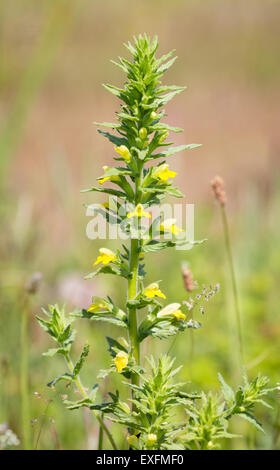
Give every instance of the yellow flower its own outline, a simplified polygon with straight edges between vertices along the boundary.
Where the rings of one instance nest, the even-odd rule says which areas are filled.
[[[131,159],[131,155],[129,149],[124,145],[120,145],[122,146],[115,147],[115,151],[120,154],[123,159],[127,162],[129,162]]]
[[[138,448],[139,444],[139,440],[138,440],[137,436],[133,435],[129,435],[127,438],[127,440],[130,446],[132,446]]]
[[[107,181],[117,182],[121,180],[120,179],[119,176],[108,176],[106,177],[105,177],[98,179],[98,183],[101,184],[102,184]]]
[[[109,181],[109,180],[113,182],[118,182],[120,180],[119,176],[115,175],[116,176],[105,176],[105,175],[97,180],[99,184],[104,184],[104,182]],[[109,170],[109,166],[103,166],[103,169],[106,175],[106,171]]]
[[[162,164],[156,168],[153,174],[154,177],[159,179],[163,181],[167,181],[170,178],[174,178],[177,174],[176,172],[169,170],[169,165],[167,164]]]
[[[89,312],[97,313],[101,311],[102,310],[108,310],[107,305],[100,301],[97,302],[94,302],[88,309]]]
[[[135,216],[138,217],[144,217],[151,218],[151,214],[145,211],[142,205],[143,204],[138,204],[133,212],[128,213],[127,216],[129,218],[131,218]]]
[[[166,297],[161,291],[157,283],[152,283],[146,287],[144,291],[145,296],[149,298],[152,298],[156,296],[159,297],[166,299]]]
[[[99,185],[100,184],[102,184],[107,181],[110,180],[111,177],[104,177],[98,180]]]
[[[114,362],[116,366],[118,373],[121,373],[122,369],[126,367],[128,363],[128,354],[123,351],[121,351],[115,356],[114,361]]]
[[[157,440],[157,435],[152,433],[150,434],[148,434],[147,439],[147,441],[149,445],[153,445]]]
[[[186,316],[180,309],[178,310],[177,310],[172,314],[175,319],[179,321],[180,320],[186,320]]]
[[[176,235],[180,232],[183,232],[184,230],[175,225],[176,219],[167,219],[161,224],[160,225],[160,230],[163,232],[170,232]]]
[[[167,130],[166,133],[165,131],[159,139],[158,142],[161,143],[166,139],[169,134]]]
[[[178,303],[173,303],[168,305],[158,312],[157,317],[160,318],[167,316],[169,316],[173,317],[177,320],[184,320],[186,319],[186,315],[180,310],[180,306],[182,306]]]
[[[105,265],[111,262],[116,260],[117,258],[116,254],[110,250],[106,248],[100,248],[99,251],[100,254],[97,259],[94,263],[93,266],[95,266],[101,262],[101,263]]]

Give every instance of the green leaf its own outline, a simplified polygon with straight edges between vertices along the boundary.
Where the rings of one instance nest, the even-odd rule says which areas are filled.
[[[143,192],[145,194],[154,194],[152,195],[161,194],[167,194],[173,196],[173,197],[182,198],[184,197],[184,194],[176,187],[170,184],[165,185],[161,184],[160,186],[154,185],[144,189]]]
[[[169,247],[180,246],[184,247],[182,246],[186,245],[186,249],[188,247],[199,245],[203,243],[206,239],[196,241],[180,240],[172,240],[162,241],[153,239],[146,243],[143,247],[143,251],[146,252],[156,252]]]
[[[162,130],[170,131],[173,132],[178,133],[183,131],[183,129],[176,127],[169,126],[168,124],[162,123],[159,123],[149,126],[149,130],[157,131]]]
[[[73,375],[67,372],[57,377],[46,385],[50,387],[51,387],[55,386],[58,382],[64,380],[62,381],[72,382],[73,378],[74,379]]]
[[[110,337],[106,336],[106,339],[108,343],[109,347],[108,351],[113,358],[115,357],[118,351],[123,351],[127,353],[128,351],[127,349],[116,340]]]
[[[129,168],[125,168],[119,167],[118,168],[110,167],[104,171],[104,175],[105,177],[110,176],[119,176],[128,175],[132,175],[134,174]]]
[[[109,140],[109,141],[118,146],[124,145],[128,147],[129,147],[129,144],[127,139],[118,137],[114,135],[107,132],[101,131],[103,130],[98,129],[98,132]]]
[[[130,278],[130,273],[123,270],[118,266],[113,264],[109,264],[111,265],[106,265],[99,267],[96,271],[91,273],[86,276],[85,277],[86,280],[91,279],[96,276],[100,274],[111,274],[123,277],[127,279]]]
[[[192,149],[197,148],[201,146],[201,144],[189,144],[187,145],[183,145],[175,147],[168,148],[168,149],[161,152],[157,154],[151,155],[145,160],[150,160],[159,158],[171,156],[177,153],[188,149]]]
[[[92,123],[98,126],[105,127],[109,128],[116,129],[121,127],[121,124],[117,123],[112,123],[104,122],[100,123],[98,122],[94,122]]]
[[[91,409],[91,407],[93,404],[92,400],[89,398],[82,398],[84,399],[74,402],[70,401],[66,401],[66,399],[64,403],[68,406],[66,407],[70,410],[78,409],[82,407],[87,407]]]
[[[100,313],[96,314],[93,313],[83,309],[81,314],[81,318],[86,318],[90,320],[101,321],[107,322],[120,327],[127,328],[128,325],[124,321],[114,317],[110,316],[110,314],[104,314]]]
[[[253,415],[248,412],[243,412],[241,413],[236,413],[236,415],[248,421],[252,424],[260,431],[264,432],[263,428],[261,424]]]
[[[114,189],[108,188],[102,188],[93,187],[83,190],[81,190],[82,193],[91,192],[97,192],[109,194],[120,198],[121,199],[127,199],[127,194],[123,192]]]
[[[220,373],[218,373],[218,378],[221,384],[221,390],[227,404],[230,408],[232,406],[235,400],[235,394],[233,390],[225,381]]]
[[[163,73],[169,69],[177,59],[178,57],[176,56],[172,58],[167,62],[165,63],[160,66],[159,67],[157,70],[158,73]]]
[[[90,350],[89,344],[85,344],[83,348],[82,352],[79,359],[74,366],[73,375],[75,378],[79,373],[85,361],[85,360],[89,353],[89,348]]]
[[[58,348],[52,348],[50,349],[46,352],[42,353],[43,356],[52,357],[56,354],[60,354],[65,355],[69,352],[68,350],[62,347]]]

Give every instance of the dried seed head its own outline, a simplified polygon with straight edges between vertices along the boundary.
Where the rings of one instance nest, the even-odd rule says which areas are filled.
[[[39,272],[35,272],[27,282],[25,286],[26,291],[30,294],[34,294],[38,291],[40,284],[42,280],[42,274]]]
[[[220,204],[225,205],[226,201],[227,201],[224,182],[222,178],[218,176],[216,176],[211,182],[211,186],[214,192],[216,198]]]
[[[192,291],[194,288],[194,284],[193,277],[192,273],[190,269],[186,267],[183,267],[182,269],[182,273],[185,289],[188,291]]]

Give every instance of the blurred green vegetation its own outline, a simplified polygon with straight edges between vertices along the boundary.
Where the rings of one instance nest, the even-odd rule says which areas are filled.
[[[74,1],[13,1],[1,3],[0,37],[1,41],[0,81],[1,93],[0,130],[0,217],[1,223],[0,244],[0,423],[6,422],[22,441],[20,389],[20,328],[26,296],[25,285],[34,271],[43,273],[43,283],[37,295],[28,297],[28,329],[29,393],[32,445],[42,449],[76,449],[97,447],[98,427],[86,411],[68,412],[62,405],[61,394],[73,393],[60,384],[55,390],[48,389],[45,383],[64,370],[63,360],[44,358],[40,354],[49,347],[48,338],[40,330],[34,318],[41,307],[54,302],[66,303],[69,309],[87,306],[91,295],[110,295],[122,308],[125,297],[125,283],[106,277],[84,282],[83,277],[90,269],[99,247],[110,242],[87,240],[85,233],[87,220],[82,202],[94,202],[92,196],[79,196],[79,189],[86,187],[99,175],[102,164],[109,164],[112,151],[89,126],[93,120],[109,120],[116,106],[100,87],[102,81],[121,82],[122,78],[108,61],[120,53],[121,43],[140,31],[159,34],[161,50],[176,48],[180,59],[169,76],[170,83],[191,84],[191,93],[169,107],[174,124],[185,126],[185,141],[201,141],[205,148],[177,163],[178,185],[187,195],[187,202],[195,202],[195,238],[208,238],[206,243],[187,252],[164,252],[147,257],[148,281],[162,279],[162,288],[170,302],[187,299],[181,275],[182,262],[188,262],[199,285],[221,283],[221,291],[209,304],[205,316],[195,318],[203,323],[203,328],[193,333],[193,352],[189,331],[179,336],[170,351],[184,364],[180,379],[192,382],[191,388],[209,390],[218,388],[218,370],[232,383],[237,381],[238,364],[232,295],[219,211],[212,199],[208,181],[218,172],[226,177],[230,226],[240,294],[246,365],[251,378],[259,371],[270,377],[272,385],[279,380],[280,334],[278,288],[280,273],[279,230],[280,182],[279,159],[280,146],[277,122],[277,103],[279,75],[279,2],[268,0],[264,8],[263,1],[163,1],[119,2],[81,1],[78,9]],[[271,396],[272,410],[259,410],[259,418],[264,424],[265,434],[257,433],[244,423],[235,422],[234,432],[243,434],[244,438],[225,443],[225,448],[280,448],[279,429],[279,397]],[[78,355],[86,339],[92,344],[89,360],[83,372],[83,382],[89,386],[95,384],[97,371],[110,363],[105,338],[113,327],[79,321],[76,326],[78,332],[76,346]],[[173,340],[145,343],[144,354],[167,352]],[[117,376],[104,383],[104,392],[121,385]]]

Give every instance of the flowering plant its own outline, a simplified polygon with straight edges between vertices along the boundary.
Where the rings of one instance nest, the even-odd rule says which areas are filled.
[[[191,299],[183,303],[162,304],[167,298],[157,281],[145,285],[144,257],[146,253],[157,252],[166,248],[198,243],[175,237],[183,232],[174,219],[164,219],[161,215],[151,222],[148,232],[143,235],[143,219],[152,219],[151,208],[159,205],[166,196],[183,197],[182,192],[171,183],[176,174],[165,160],[179,152],[196,148],[198,144],[174,146],[168,140],[169,132],[182,132],[181,128],[173,127],[161,121],[166,115],[163,107],[176,95],[183,91],[184,87],[161,85],[161,78],[174,62],[173,51],[159,58],[155,57],[159,42],[156,37],[152,40],[141,35],[126,46],[132,56],[132,60],[121,58],[117,64],[127,76],[124,89],[105,84],[106,89],[122,101],[116,123],[100,123],[98,131],[114,145],[118,167],[103,166],[104,173],[98,179],[98,185],[85,191],[104,193],[115,198],[115,206],[106,202],[96,210],[110,223],[118,224],[129,237],[129,246],[123,245],[121,250],[113,251],[107,247],[101,248],[93,265],[97,269],[88,275],[88,279],[100,274],[110,274],[124,278],[127,283],[127,298],[125,310],[120,309],[111,298],[93,297],[91,306],[67,316],[57,305],[49,306],[49,311],[44,310],[46,318],[38,318],[39,323],[57,343],[57,347],[48,351],[46,355],[62,354],[66,361],[69,370],[48,384],[54,387],[59,380],[76,385],[83,396],[77,402],[65,401],[69,409],[86,407],[93,411],[100,424],[101,432],[105,432],[113,448],[118,445],[103,417],[124,426],[129,446],[134,449],[208,449],[217,448],[221,439],[234,436],[227,431],[229,419],[236,414],[262,429],[252,412],[255,403],[264,403],[262,397],[269,392],[266,378],[259,377],[251,383],[244,377],[245,384],[235,392],[221,378],[221,396],[185,392],[183,384],[175,384],[173,379],[180,368],[174,369],[174,360],[165,355],[159,357],[157,361],[152,357],[148,360],[150,373],[145,370],[141,360],[141,344],[148,337],[163,339],[173,336],[188,328],[199,329],[200,323],[186,317],[198,302]],[[85,345],[79,359],[73,364],[70,354],[75,335],[71,324],[77,317],[86,319],[108,322],[123,330],[123,336],[117,339],[107,338],[112,361],[109,370],[101,371],[100,378],[112,373],[122,375],[131,391],[131,401],[122,400],[118,391],[109,393],[111,400],[100,404],[97,399],[97,384],[89,393],[80,380],[80,372],[89,351],[89,345]],[[174,407],[183,407],[187,414],[182,423],[174,422],[173,411]],[[204,287],[202,295],[209,295]]]

